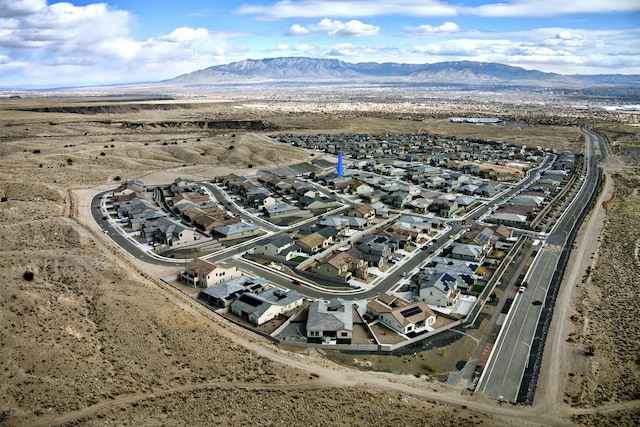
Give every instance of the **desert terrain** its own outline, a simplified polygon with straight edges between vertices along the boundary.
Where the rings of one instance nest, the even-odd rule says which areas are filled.
[[[425,111],[423,119],[407,120],[380,113],[380,107],[360,105],[355,113],[310,104],[281,104],[228,99],[217,101],[37,97],[1,100],[0,107],[0,322],[0,425],[354,425],[422,425],[445,426],[474,425],[640,425],[640,329],[637,322],[640,263],[640,176],[638,172],[638,128],[624,123],[593,124],[607,138],[617,159],[604,165],[606,176],[602,191],[575,244],[570,271],[566,272],[549,335],[536,400],[532,407],[505,405],[437,381],[406,374],[366,372],[332,362],[315,351],[291,352],[226,322],[159,280],[163,272],[142,263],[113,244],[93,222],[88,212],[90,195],[137,177],[148,183],[167,183],[178,177],[205,179],[212,176],[310,160],[322,154],[271,142],[264,135],[275,132],[426,132],[492,139],[578,151],[584,146],[576,126],[533,123],[500,127],[450,123]],[[403,104],[393,104],[384,111],[403,112]],[[407,364],[403,357],[393,363]]]

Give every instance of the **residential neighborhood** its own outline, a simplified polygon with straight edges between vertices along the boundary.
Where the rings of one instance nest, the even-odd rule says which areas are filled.
[[[377,327],[399,337],[401,342],[410,343],[413,338],[435,333],[472,315],[475,304],[522,236],[534,235],[545,220],[549,204],[574,178],[580,157],[536,148],[519,147],[506,143],[421,134],[336,134],[304,135],[282,134],[271,136],[274,140],[324,153],[323,158],[244,176],[229,174],[202,181],[179,178],[162,186],[147,186],[139,179],[127,181],[102,198],[103,219],[112,222],[121,233],[148,256],[160,260],[185,260],[172,282],[226,318],[279,340],[321,345],[357,345],[380,349],[384,342]],[[326,156],[340,153],[347,159],[341,171]],[[358,294],[374,295],[359,300]]]

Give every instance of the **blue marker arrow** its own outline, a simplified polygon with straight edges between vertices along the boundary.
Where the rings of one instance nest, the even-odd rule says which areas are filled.
[[[342,163],[342,153],[338,153],[338,163],[336,168],[338,176],[342,176],[342,175],[344,171],[344,167]]]

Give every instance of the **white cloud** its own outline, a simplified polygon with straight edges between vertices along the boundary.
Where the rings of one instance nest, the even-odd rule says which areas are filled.
[[[209,38],[209,31],[203,28],[195,29],[187,27],[181,27],[172,31],[170,34],[160,37],[160,40],[171,42],[190,42],[196,40],[203,40]]]
[[[512,1],[498,2],[475,7],[461,7],[457,10],[462,14],[467,14],[488,17],[542,17],[559,16],[575,14],[592,14],[623,13],[640,11],[640,2],[633,0],[609,0],[605,1],[599,0],[565,1],[550,0],[510,0]]]
[[[266,6],[262,5],[241,5],[236,12],[243,14],[257,15],[261,19],[270,20],[290,18],[317,18],[329,16],[336,17],[366,17],[386,15],[433,16],[453,16],[457,14],[456,7],[440,0],[349,0],[345,1],[323,0],[282,0]]]
[[[329,36],[337,37],[368,36],[378,34],[381,28],[370,24],[366,24],[357,20],[353,20],[346,22],[324,18],[316,24],[309,25],[308,27],[303,27],[298,24],[292,25],[285,34],[286,36],[299,35],[304,35],[312,32],[325,34]]]
[[[305,35],[309,33],[309,29],[303,27],[298,24],[293,24],[287,31],[285,34],[286,36],[290,36]]]
[[[242,5],[237,9],[237,13],[255,15],[261,19],[270,20],[293,18],[316,18],[328,16],[339,17],[368,17],[386,15],[401,15],[419,17],[425,17],[470,15],[490,17],[526,17],[559,16],[577,14],[626,13],[640,11],[640,3],[636,0],[593,0],[571,1],[545,0],[505,0],[474,7],[468,7],[452,1],[428,0],[349,0],[345,1],[323,0],[281,0],[268,5]]]
[[[287,44],[278,44],[276,48],[278,50],[289,50],[290,48],[291,47]]]
[[[47,7],[47,0],[0,0],[0,18],[5,17],[12,17],[28,15],[44,11]]]
[[[112,9],[103,3],[75,6],[69,3],[57,3],[50,5],[40,2],[18,2],[0,0],[0,81],[4,85],[15,85],[33,81],[62,84],[84,84],[158,80],[209,66],[224,59],[226,55],[241,51],[242,47],[232,48],[227,41],[232,38],[245,36],[241,33],[216,33],[203,28],[179,27],[167,34],[140,40],[133,39],[129,34],[129,26],[133,17],[127,12]]]
[[[430,34],[437,33],[452,33],[460,31],[460,27],[455,23],[450,21],[446,21],[441,25],[437,26],[433,26],[426,24],[416,27],[404,26],[403,31],[420,35]]]
[[[303,52],[309,52],[314,50],[315,49],[311,46],[307,44],[302,44],[297,46],[296,46],[295,50]]]

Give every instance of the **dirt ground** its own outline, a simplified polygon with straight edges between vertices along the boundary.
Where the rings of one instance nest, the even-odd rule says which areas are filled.
[[[91,194],[126,179],[141,178],[149,183],[168,182],[179,176],[200,178],[314,159],[310,152],[270,142],[262,135],[273,130],[237,129],[238,123],[227,123],[225,129],[193,126],[188,117],[247,118],[259,120],[264,114],[239,102],[201,103],[149,109],[136,103],[87,113],[76,106],[83,100],[3,100],[0,110],[0,310],[0,425],[250,425],[497,425],[587,425],[638,425],[638,340],[637,313],[638,241],[638,177],[628,170],[607,180],[613,199],[607,203],[606,230],[599,246],[590,246],[578,269],[582,271],[566,296],[566,310],[553,317],[559,331],[548,336],[559,343],[545,352],[541,400],[532,407],[506,406],[390,367],[389,373],[368,372],[336,364],[314,352],[291,353],[230,324],[157,279],[165,275],[162,269],[140,264],[113,244],[90,220],[87,203]],[[37,105],[50,109],[40,112],[14,110]],[[366,131],[357,120],[344,128]],[[415,361],[422,364],[437,357],[436,353]],[[564,379],[556,384],[548,378],[557,373]],[[628,236],[629,244],[621,245],[616,236]],[[602,216],[594,215],[595,229]],[[287,127],[296,121],[287,116]],[[390,125],[386,118],[379,128]],[[593,356],[584,354],[591,347]]]

